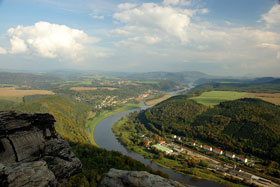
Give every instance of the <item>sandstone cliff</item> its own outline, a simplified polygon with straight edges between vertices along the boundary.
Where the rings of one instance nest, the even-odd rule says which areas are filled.
[[[51,114],[35,114],[33,115],[24,113],[8,112],[0,111],[0,186],[54,186],[76,173],[81,171],[82,166],[80,160],[74,156],[67,141],[63,140],[56,132],[54,128],[54,124],[55,120]]]
[[[178,187],[188,186],[175,181],[168,179],[163,178],[157,175],[154,175],[149,173],[145,171],[128,171],[113,169],[111,169],[103,178],[99,186],[100,187],[124,187],[128,186],[137,187]]]

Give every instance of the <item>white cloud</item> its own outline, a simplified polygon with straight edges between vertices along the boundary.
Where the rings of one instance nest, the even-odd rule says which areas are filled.
[[[7,50],[4,48],[0,47],[0,54],[7,54]]]
[[[26,45],[24,40],[21,39],[16,36],[14,36],[10,39],[11,49],[9,52],[13,54],[19,53],[23,53],[27,51],[28,50],[27,45]]]
[[[110,32],[113,34],[126,36],[130,34],[132,34],[127,30],[129,29],[115,29]]]
[[[118,8],[124,10],[133,8],[137,6],[137,4],[129,3],[122,3],[124,4],[120,4],[119,3]]]
[[[15,28],[10,28],[8,31],[8,35],[11,39],[10,40],[11,49],[8,51],[13,54],[16,53],[24,53],[29,52],[43,57],[50,58],[57,58],[66,59],[79,60],[83,59],[82,54],[85,50],[85,45],[89,43],[97,42],[99,40],[97,38],[89,37],[84,31],[70,28],[64,25],[53,24],[46,22],[38,22],[31,26],[20,26],[20,25]]]
[[[258,45],[258,47],[263,48],[269,49],[273,51],[276,51],[276,59],[280,60],[280,43],[279,45],[275,44],[267,43],[262,43]]]
[[[169,6],[167,5],[171,5],[175,6],[176,5],[187,6],[191,5],[191,1],[187,0],[165,0],[162,2],[163,4]]]
[[[192,10],[176,8],[167,6],[167,7],[163,6],[153,3],[144,3],[139,7],[125,10],[115,14],[113,17],[121,22],[126,24],[126,26],[132,26],[137,27],[142,30],[145,29],[149,32],[156,32],[165,33],[169,35],[177,37],[182,42],[187,42],[188,40],[187,32],[191,16],[195,13]]]
[[[159,37],[155,36],[145,36],[141,37],[136,37],[128,38],[127,40],[123,40],[114,44],[117,46],[123,46],[134,45],[136,42],[139,46],[139,44],[148,44],[150,45],[155,44],[161,41],[161,39]]]
[[[280,46],[275,44],[266,43],[262,43],[257,46],[263,48],[268,48],[276,50],[280,50]]]
[[[215,65],[219,64],[223,67],[228,64],[231,67],[239,67],[243,64],[247,64],[249,68],[254,67],[254,63],[268,62],[272,64],[280,57],[280,51],[277,46],[280,46],[280,33],[266,28],[260,29],[260,28],[236,26],[234,23],[226,22],[226,24],[219,25],[200,19],[200,15],[208,13],[209,9],[201,7],[197,9],[184,8],[178,5],[180,1],[165,1],[162,3],[144,3],[133,8],[124,10],[120,10],[112,16],[121,23],[120,27],[110,32],[120,37],[120,41],[113,43],[118,47],[120,52],[124,49],[131,51],[127,55],[131,53],[135,56],[143,54],[152,55],[160,61],[168,59],[172,61],[202,62]],[[164,54],[165,56],[163,60],[159,54]]]
[[[262,15],[260,20],[258,21],[265,21],[267,25],[268,29],[269,28],[276,26],[279,27],[280,25],[280,4],[275,4],[269,11],[269,12]]]
[[[209,9],[205,8],[201,9],[200,8],[200,12],[201,14],[205,14],[209,13]]]
[[[163,3],[165,5],[177,5],[179,2],[179,0],[164,0]]]
[[[104,16],[94,15],[90,16],[95,19],[104,19]]]

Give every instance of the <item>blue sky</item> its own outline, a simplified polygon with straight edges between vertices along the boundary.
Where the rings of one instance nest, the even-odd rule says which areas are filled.
[[[2,69],[46,70],[67,68],[74,69],[82,69],[143,72],[152,71],[200,71],[211,74],[239,76],[244,75],[269,76],[280,76],[280,8],[279,1],[273,0],[178,0],[146,1],[132,0],[42,0],[0,0],[0,64]]]

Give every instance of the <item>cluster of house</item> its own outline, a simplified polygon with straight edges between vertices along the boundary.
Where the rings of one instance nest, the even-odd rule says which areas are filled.
[[[243,156],[239,155],[234,155],[236,154],[229,152],[225,152],[224,154],[223,150],[216,148],[212,148],[212,147],[207,145],[203,145],[199,143],[197,143],[193,141],[192,141],[189,143],[193,146],[195,146],[201,148],[205,150],[210,151],[214,153],[219,155],[223,155],[223,154],[227,157],[233,159],[235,158],[236,159],[244,163],[247,163],[248,161],[248,159]]]

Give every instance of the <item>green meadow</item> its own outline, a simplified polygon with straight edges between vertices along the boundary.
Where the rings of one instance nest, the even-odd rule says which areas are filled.
[[[235,100],[243,97],[247,94],[248,94],[247,92],[243,92],[227,91],[212,91],[208,92],[205,92],[200,95],[200,96],[190,98],[192,99],[199,103],[207,106],[211,106],[219,104],[219,103],[224,101]]]

